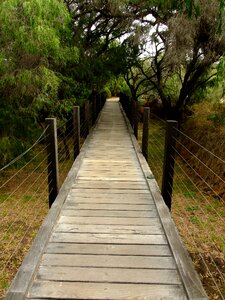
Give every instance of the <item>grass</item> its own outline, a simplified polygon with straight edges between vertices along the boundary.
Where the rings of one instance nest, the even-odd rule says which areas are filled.
[[[44,219],[48,212],[48,188],[47,171],[46,152],[44,152],[38,159],[29,164],[23,169],[18,170],[17,168],[11,169],[0,174],[0,245],[1,249],[0,254],[0,299],[3,299],[4,295],[30,247]],[[62,185],[73,163],[73,157],[72,153],[73,145],[72,139],[68,139],[67,143],[70,150],[70,156],[66,157],[62,141],[59,141],[59,176],[60,186]],[[45,146],[38,146],[36,150],[38,152]]]
[[[223,299],[221,295],[225,295],[225,224],[224,220],[225,214],[225,205],[221,197],[215,197],[215,195],[209,192],[199,178],[194,173],[191,168],[187,166],[181,158],[177,157],[175,166],[173,192],[172,211],[172,216],[183,240],[192,258],[195,267],[209,296],[210,300]],[[159,186],[161,186],[161,181],[163,170],[164,142],[165,130],[164,123],[153,119],[150,121],[149,144],[149,155],[148,162]],[[209,178],[209,185],[213,184],[213,179],[203,172],[201,175]],[[140,125],[139,134],[139,141],[141,141],[141,135],[142,129]],[[195,132],[199,137],[200,135],[195,127]]]
[[[0,299],[4,296],[5,292],[16,273],[38,230],[48,210],[48,204],[47,200],[48,196],[47,191],[47,182],[43,186],[43,181],[46,181],[46,174],[42,174],[34,173],[31,180],[29,177],[29,182],[34,188],[27,193],[28,185],[27,181],[14,194],[15,188],[21,184],[21,178],[25,179],[27,175],[27,171],[22,171],[19,176],[17,176],[10,182],[0,190],[4,194],[0,194],[0,242],[1,246],[0,263]],[[8,172],[5,172],[4,177],[0,177],[0,186],[15,173],[14,169]],[[38,189],[38,184],[42,187]]]

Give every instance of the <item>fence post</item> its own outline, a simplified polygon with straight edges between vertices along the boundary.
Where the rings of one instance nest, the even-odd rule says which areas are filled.
[[[138,104],[136,100],[134,103],[134,134],[136,138],[137,140],[138,138]]]
[[[133,129],[134,123],[134,101],[131,97],[131,105],[130,109],[131,111],[131,115],[130,120],[131,126]]]
[[[149,130],[149,125],[150,113],[150,109],[149,107],[145,107],[144,109],[143,120],[143,126],[142,143],[142,152],[146,160],[148,160],[148,146]]]
[[[173,178],[174,172],[175,156],[176,138],[177,134],[178,122],[173,120],[167,120],[167,126],[165,139],[164,158],[163,168],[162,187],[162,196],[167,207],[171,210],[172,200]]]
[[[92,117],[93,117],[92,122],[92,126],[94,124],[97,118],[97,112],[96,99],[96,95],[93,96],[92,105],[93,114]]]
[[[51,207],[58,193],[59,189],[59,179],[58,158],[58,152],[57,133],[56,122],[56,118],[46,118],[45,120],[47,128],[46,132],[47,138],[47,144],[48,164],[48,178],[49,198],[49,208]]]
[[[90,127],[89,121],[90,123],[89,115],[90,113],[89,108],[90,110],[89,105],[89,101],[87,101],[89,100],[85,101],[85,109],[84,113],[85,117],[84,116],[85,128],[85,136],[86,138],[89,133]]]
[[[80,107],[78,106],[74,106],[73,113],[73,120],[74,138],[74,161],[79,154],[80,152]]]

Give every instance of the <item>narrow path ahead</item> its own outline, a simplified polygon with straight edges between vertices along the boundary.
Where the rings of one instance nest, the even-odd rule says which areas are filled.
[[[55,221],[54,226],[48,236],[48,240],[43,248],[31,282],[28,287],[27,299],[206,299],[200,283],[180,242],[173,224],[155,186],[150,191],[152,179],[148,181],[146,176],[151,174],[131,136],[119,105],[116,101],[111,100],[107,102],[101,114],[100,120],[86,145],[76,177]],[[19,299],[13,289],[8,299]],[[157,204],[154,199],[158,197],[162,203]],[[163,213],[166,220],[160,220]],[[169,238],[166,232],[170,232]]]

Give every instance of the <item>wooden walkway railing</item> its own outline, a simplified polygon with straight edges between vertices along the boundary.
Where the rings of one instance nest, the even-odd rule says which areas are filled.
[[[189,257],[181,242],[169,212],[162,199],[156,183],[148,166],[139,148],[118,102],[110,100],[106,102],[95,129],[90,134],[85,143],[37,236],[30,251],[24,261],[9,289],[5,299],[27,299],[130,299],[208,299]]]

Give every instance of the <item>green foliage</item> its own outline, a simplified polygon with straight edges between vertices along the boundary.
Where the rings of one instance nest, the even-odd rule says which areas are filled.
[[[75,84],[68,84],[69,79],[67,74],[63,75],[64,71],[69,65],[77,63],[79,59],[79,52],[72,41],[72,24],[71,17],[63,1],[61,0],[52,0],[48,1],[40,0],[25,1],[17,0],[10,0],[0,2],[0,100],[1,104],[0,119],[0,157],[1,165],[6,163],[27,148],[30,143],[40,133],[39,126],[47,116],[65,116],[67,110],[71,110],[72,103],[75,103],[74,96],[71,90],[74,89]],[[26,144],[26,140],[30,141]],[[61,92],[61,99],[59,100]]]
[[[225,99],[223,98],[219,99],[221,100],[215,102],[213,106],[213,112],[210,113],[207,117],[207,119],[212,121],[215,125],[225,125]]]
[[[9,1],[3,1],[0,6],[0,21],[2,25],[1,29],[2,33],[7,33],[7,35],[1,35],[1,43],[6,46],[10,43],[11,48],[14,52],[10,51],[9,55],[12,54],[17,55],[21,53],[43,56],[51,56],[51,58],[58,60],[62,57],[63,53],[61,51],[61,37],[65,35],[66,39],[70,34],[69,30],[70,16],[62,1],[50,0],[52,1],[36,0],[30,1],[13,0]]]
[[[18,156],[26,150],[31,145],[27,142],[22,140],[15,137],[8,137],[8,136],[0,139],[0,167],[2,167],[8,163],[9,161]],[[14,166],[21,166],[21,164],[23,164],[26,159],[30,159],[32,154],[33,153],[30,153],[24,157],[17,162]]]
[[[33,135],[37,132],[35,128],[43,123],[45,117],[56,116],[63,122],[70,114],[74,104],[83,103],[93,91],[105,91],[108,96],[117,95],[120,91],[126,94],[135,94],[137,99],[148,93],[154,86],[167,110],[175,107],[177,99],[181,98],[177,110],[181,110],[181,106],[195,97],[200,99],[201,95],[193,92],[201,78],[204,82],[203,74],[209,67],[212,61],[218,61],[222,56],[223,46],[223,39],[219,37],[219,33],[224,31],[224,2],[220,0],[215,6],[213,0],[209,1],[209,9],[199,1],[190,0],[180,1],[161,0],[141,1],[134,0],[130,1],[123,0],[103,2],[99,1],[27,0],[1,0],[0,5],[0,95],[1,108],[0,123],[0,139],[9,137],[16,138],[18,142]],[[140,54],[153,31],[155,39],[151,39],[157,51],[152,53],[147,64],[139,73],[130,91],[121,74],[126,74],[128,69],[136,68],[142,58]],[[224,63],[222,58],[218,66],[219,82],[223,82]],[[198,47],[193,48],[193,41],[202,36],[207,38],[207,42],[200,40]],[[213,60],[204,62],[205,58],[212,58],[218,49],[218,56]],[[217,91],[224,91],[224,84],[219,83]],[[216,85],[211,79],[209,86],[213,91]],[[185,69],[190,70],[189,75],[185,83]],[[209,37],[204,31],[210,23]],[[192,59],[196,54],[198,58],[196,62]],[[184,85],[183,93],[179,93]],[[206,94],[206,89],[200,92]],[[199,51],[205,52],[200,56]],[[21,124],[21,117],[25,125]],[[153,18],[148,18],[151,13]],[[146,79],[142,78],[145,73]]]
[[[165,94],[166,96],[171,98],[171,101],[174,105],[179,97],[180,90],[182,86],[180,80],[179,81],[179,76],[177,74],[173,74],[167,79],[165,87]]]
[[[207,118],[209,120],[214,121],[212,122],[216,125],[225,125],[225,117],[224,113],[218,112],[212,112],[214,113],[210,113]]]
[[[125,80],[122,76],[118,76],[120,77],[112,77],[105,86],[104,89],[104,91],[106,91],[108,95],[108,97],[114,96],[118,96],[121,91],[123,94],[130,95],[130,91]]]

